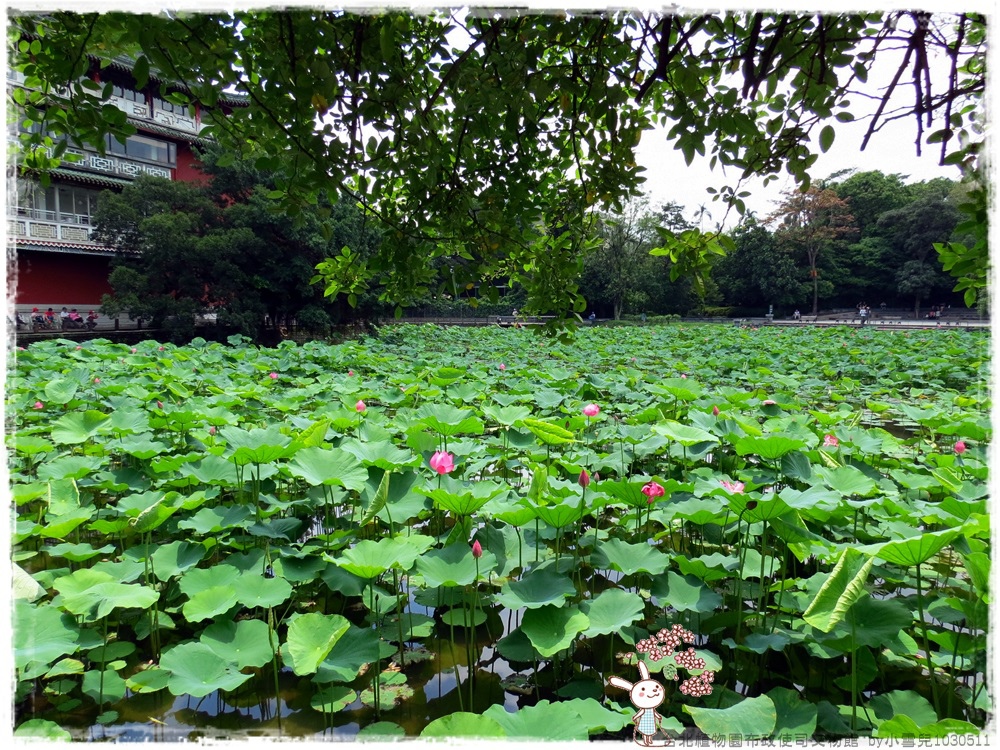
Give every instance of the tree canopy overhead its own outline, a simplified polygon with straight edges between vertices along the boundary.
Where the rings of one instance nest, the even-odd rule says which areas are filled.
[[[986,18],[980,15],[901,12],[819,15],[761,12],[678,15],[632,12],[538,14],[478,9],[456,13],[353,14],[340,11],[267,9],[225,14],[56,14],[11,18],[16,66],[38,93],[14,89],[15,103],[36,126],[25,134],[21,168],[45,171],[62,152],[61,139],[102,148],[107,132],[124,136],[135,130],[109,101],[112,87],[96,85],[86,76],[120,54],[132,57],[139,85],[169,80],[181,85],[171,96],[215,106],[225,91],[244,95],[250,104],[221,117],[217,107],[204,134],[265,170],[281,172],[273,193],[293,213],[331,193],[357,200],[384,229],[382,250],[368,260],[349,250],[323,264],[318,275],[333,293],[355,294],[378,285],[386,300],[405,304],[435,287],[459,290],[477,282],[514,280],[526,286],[532,311],[563,313],[584,307],[576,285],[586,235],[583,218],[597,206],[617,206],[641,189],[642,178],[633,153],[643,133],[659,122],[689,163],[700,155],[746,176],[788,173],[808,188],[810,165],[835,140],[835,123],[854,120],[855,90],[863,89],[874,59],[897,50],[899,70],[887,91],[874,86],[866,94],[881,101],[867,129],[874,135],[890,119],[912,115],[918,144],[939,143],[943,160],[973,168],[982,142],[980,102],[985,86]],[[711,253],[712,237],[693,244],[688,236],[680,252],[699,257]],[[721,187],[716,198],[742,211],[738,186]],[[683,265],[696,273],[704,267],[696,258]],[[942,67],[930,64],[936,54],[948,60]]]

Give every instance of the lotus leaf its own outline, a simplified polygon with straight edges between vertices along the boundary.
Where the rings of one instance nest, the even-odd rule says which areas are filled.
[[[206,553],[205,547],[198,543],[177,540],[156,549],[150,556],[154,573],[159,580],[165,581],[196,566],[203,558]]]
[[[248,680],[252,675],[240,673],[236,664],[217,655],[209,645],[199,642],[187,642],[175,646],[164,652],[160,661],[160,667],[171,674],[166,688],[174,695],[188,695],[198,698],[206,696],[217,690],[233,690]]]
[[[668,571],[665,576],[661,575],[655,578],[651,592],[660,601],[663,606],[669,606],[679,611],[710,612],[722,605],[722,598],[718,593],[706,586],[694,576],[681,576],[672,571]]]
[[[375,542],[363,540],[344,552],[334,563],[361,578],[372,579],[393,567],[407,571],[414,563],[421,550],[404,538],[386,538]]]
[[[491,705],[482,715],[496,721],[503,729],[508,737],[546,741],[561,741],[584,740],[588,738],[587,727],[589,722],[582,717],[578,710],[562,702],[551,703],[547,700],[543,700],[534,705],[520,708],[514,712],[507,712],[502,704]]]
[[[379,656],[379,638],[376,632],[368,628],[361,628],[351,625],[336,642],[333,647],[317,668],[313,681],[319,683],[332,681],[349,682],[355,679],[365,665],[375,663]]]
[[[611,568],[628,575],[640,572],[646,572],[658,577],[669,566],[670,560],[669,556],[648,544],[641,543],[634,544],[613,538],[601,543],[598,547],[592,559],[593,564],[599,568]]]
[[[299,450],[287,464],[287,469],[292,475],[300,478],[312,485],[335,485],[356,491],[362,491],[368,479],[368,471],[358,458],[351,453],[341,450],[330,450],[317,447],[310,447]]]
[[[107,703],[116,703],[125,697],[126,691],[125,681],[114,669],[90,670],[82,675],[82,692],[101,706]]]
[[[505,583],[496,597],[497,602],[512,610],[524,608],[531,609],[558,603],[575,592],[576,588],[570,578],[559,573],[551,567],[533,570],[517,581]]]
[[[777,716],[776,725],[773,731],[773,737],[790,741],[797,736],[812,737],[816,728],[818,712],[816,705],[802,699],[796,691],[787,688],[776,687],[767,692],[766,696],[771,699],[775,707]]]
[[[775,730],[778,721],[776,705],[769,696],[764,695],[754,698],[748,698],[732,706],[722,709],[703,708],[689,705],[684,705],[683,710],[691,715],[697,727],[710,736],[740,734],[744,739],[761,739],[771,736]]]
[[[294,663],[293,673],[300,675],[314,674],[337,643],[350,627],[350,622],[340,615],[326,615],[318,613],[308,613],[291,620],[288,629],[286,648]]]
[[[358,731],[357,738],[360,741],[394,741],[394,738],[405,736],[405,730],[397,724],[386,721],[379,721],[362,728]]]
[[[109,422],[109,416],[95,410],[87,410],[83,412],[71,412],[64,415],[53,423],[50,434],[53,441],[58,444],[76,444],[85,442]]]
[[[602,592],[592,600],[585,602],[580,606],[589,619],[589,626],[583,635],[588,638],[617,632],[641,618],[644,610],[644,602],[637,594],[619,589],[609,589]]]
[[[506,733],[496,720],[485,715],[465,712],[456,712],[431,721],[421,732],[420,737],[449,737],[476,738],[506,737]]]
[[[225,661],[233,663],[241,670],[250,667],[261,667],[273,658],[274,650],[271,645],[272,638],[277,643],[277,637],[264,621],[258,620],[242,620],[238,622],[226,621],[217,621],[202,631],[198,641],[210,648],[212,652]]]
[[[830,632],[836,624],[842,620],[850,608],[866,591],[866,585],[869,573],[874,562],[874,558],[864,555],[855,548],[848,547],[844,551],[830,575],[804,613],[803,618],[806,622],[824,632]]]
[[[154,667],[138,672],[126,679],[126,687],[133,692],[138,694],[154,692],[161,690],[167,687],[172,676],[171,672],[165,669],[157,667]]]
[[[477,571],[482,577],[496,565],[496,557],[490,552],[484,551],[479,561],[473,556],[471,547],[460,544],[453,544],[440,549],[432,550],[420,556],[416,562],[416,569],[428,585],[433,587],[446,586],[465,586],[476,580]]]
[[[803,448],[805,444],[802,440],[797,440],[777,435],[771,435],[767,437],[745,437],[736,442],[735,449],[738,455],[756,455],[767,460],[777,460],[786,454]]]
[[[13,602],[13,625],[14,666],[19,669],[23,669],[33,662],[46,665],[65,655],[75,653],[79,646],[80,629],[73,617],[49,604],[33,605],[19,599]]]
[[[539,608],[526,610],[522,619],[520,627],[538,653],[547,658],[569,647],[577,635],[589,628],[589,618],[576,607],[558,607],[551,604]]]
[[[310,706],[315,710],[324,713],[336,713],[342,711],[357,700],[357,693],[351,688],[341,685],[332,685],[318,691],[310,700]]]
[[[18,738],[37,739],[52,741],[73,741],[72,735],[67,731],[54,722],[42,719],[30,719],[21,723],[14,729],[13,736]]]
[[[413,688],[406,684],[406,676],[400,672],[391,672],[385,671],[378,675],[379,685],[378,703],[381,710],[389,710],[393,708],[400,702],[411,697],[413,693]],[[360,697],[362,703],[367,706],[375,706],[375,691],[370,687],[361,692]]]

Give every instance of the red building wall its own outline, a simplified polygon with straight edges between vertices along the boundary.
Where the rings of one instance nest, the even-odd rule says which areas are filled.
[[[52,304],[99,305],[103,294],[112,292],[108,280],[111,259],[107,256],[81,255],[60,252],[36,251],[20,247],[17,252],[17,276],[8,277],[8,292],[15,290],[15,304]]]
[[[206,183],[210,180],[207,174],[201,171],[200,164],[191,151],[190,145],[183,143],[179,143],[177,147],[177,165],[174,174],[174,180],[185,182]]]

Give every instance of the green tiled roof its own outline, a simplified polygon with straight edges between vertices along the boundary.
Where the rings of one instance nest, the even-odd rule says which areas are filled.
[[[59,167],[55,169],[51,170],[50,174],[56,177],[75,180],[81,182],[110,187],[122,187],[130,185],[132,180],[124,179]]]

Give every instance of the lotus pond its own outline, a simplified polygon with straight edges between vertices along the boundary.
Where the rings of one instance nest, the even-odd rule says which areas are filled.
[[[990,535],[987,496],[989,337],[985,332],[693,327],[581,329],[571,344],[517,330],[393,326],[359,342],[257,348],[236,336],[228,345],[46,341],[8,357],[6,407],[11,497],[16,735],[85,740],[181,740],[209,737],[364,738],[422,736],[632,740],[634,706],[610,677],[639,682],[638,659],[666,689],[660,730],[670,736],[812,739],[976,734],[992,712],[987,662]]]

